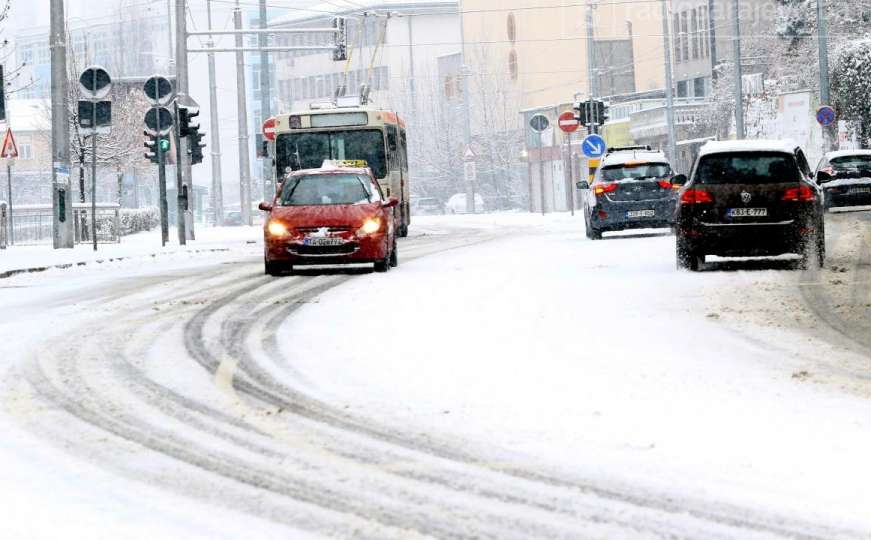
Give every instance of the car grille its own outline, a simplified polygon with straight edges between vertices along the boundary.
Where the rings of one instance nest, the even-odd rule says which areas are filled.
[[[347,232],[351,230],[351,227],[346,225],[342,225],[340,226],[330,226],[326,227],[328,233],[334,233]],[[324,227],[296,227],[297,231],[304,234],[315,233],[321,230]]]
[[[299,245],[289,249],[291,252],[301,256],[333,256],[350,255],[357,251],[358,247],[353,242],[340,245],[332,246],[317,246]]]

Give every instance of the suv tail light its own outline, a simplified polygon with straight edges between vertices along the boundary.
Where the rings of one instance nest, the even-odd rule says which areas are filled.
[[[786,201],[807,202],[815,200],[816,196],[814,191],[811,187],[804,185],[798,186],[800,187],[786,189],[781,200]]]
[[[662,180],[658,181],[659,188],[660,187],[664,189],[670,189],[673,187],[670,181],[666,180]]]
[[[681,195],[680,202],[682,204],[690,204],[711,203],[713,202],[713,198],[710,193],[702,190],[692,189],[688,189]]]
[[[603,183],[594,186],[594,191],[597,196],[616,191],[618,188],[618,184],[614,183]]]

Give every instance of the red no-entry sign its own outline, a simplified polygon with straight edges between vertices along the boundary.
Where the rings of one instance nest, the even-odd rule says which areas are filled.
[[[274,141],[276,137],[275,129],[275,125],[276,121],[275,117],[271,117],[264,122],[262,128],[262,132],[265,138],[271,141]]]
[[[558,119],[558,124],[560,129],[567,133],[572,133],[578,130],[579,124],[573,112],[569,111],[561,114]]]

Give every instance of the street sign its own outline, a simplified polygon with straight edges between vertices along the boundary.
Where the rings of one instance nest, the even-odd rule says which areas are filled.
[[[264,121],[262,128],[262,132],[264,137],[270,141],[274,141],[276,137],[276,129],[275,127],[276,121],[275,117],[271,117]]]
[[[463,157],[464,161],[470,161],[474,160],[478,156],[477,155],[472,148],[471,145],[467,145],[464,150]]]
[[[86,130],[90,130],[95,127],[100,128],[111,126],[111,101],[85,101],[83,100],[78,102],[78,116],[79,126]]]
[[[2,144],[2,148],[0,148],[0,157],[9,159],[10,158],[17,158],[19,154],[12,130],[8,127]]]
[[[100,100],[108,96],[111,89],[111,78],[106,70],[99,66],[92,66],[85,69],[81,74],[79,78],[79,86],[84,98],[92,100]]]
[[[563,131],[567,133],[572,133],[578,130],[579,126],[580,125],[573,112],[569,111],[564,113],[559,116],[558,121],[559,128]]]
[[[173,124],[173,118],[171,112],[166,107],[155,107],[147,110],[145,117],[145,122],[147,130],[151,135],[159,134],[160,135],[165,135],[171,131]],[[159,120],[160,129],[158,131],[158,118]]]
[[[473,161],[466,161],[464,164],[464,180],[468,183],[472,183],[476,182],[477,178],[476,171],[476,163]]]
[[[836,113],[833,107],[827,105],[823,105],[817,109],[816,116],[817,121],[821,126],[826,127],[830,126],[835,123],[836,117]]]
[[[159,75],[155,75],[148,79],[143,86],[143,90],[150,104],[157,106],[166,105],[171,101],[173,94],[172,83],[166,77]]]
[[[547,117],[541,114],[536,114],[529,119],[529,124],[532,130],[536,132],[540,133],[544,131],[549,127],[550,123]]]
[[[585,138],[582,144],[582,150],[585,156],[589,158],[598,158],[602,156],[607,149],[607,146],[604,139],[600,136],[592,133]]]

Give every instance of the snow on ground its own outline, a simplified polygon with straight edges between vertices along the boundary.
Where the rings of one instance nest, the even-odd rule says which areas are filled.
[[[798,272],[788,270],[676,272],[673,237],[661,233],[627,235],[595,242],[584,239],[582,217],[519,215],[439,217],[418,220],[423,230],[453,220],[519,231],[508,238],[404,263],[388,275],[364,275],[326,293],[317,303],[307,304],[285,323],[279,334],[288,362],[332,402],[345,403],[360,415],[390,419],[411,429],[463,436],[471,444],[491,444],[542,463],[561,463],[590,478],[704,500],[780,512],[808,520],[871,530],[866,494],[871,481],[867,449],[871,447],[871,402],[826,386],[810,385],[793,376],[798,368],[812,365],[819,354],[850,354],[795,330],[761,323],[750,333],[722,323],[712,307],[746,298],[756,304],[778,300],[778,287],[747,288],[749,279],[778,283],[793,282]]]

